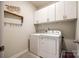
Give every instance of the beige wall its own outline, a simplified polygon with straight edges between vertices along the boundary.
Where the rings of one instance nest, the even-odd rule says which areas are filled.
[[[29,35],[35,32],[35,29],[33,23],[33,16],[35,9],[34,5],[33,7],[29,2],[21,2],[11,1],[13,2],[7,1],[9,2],[4,2],[4,4],[7,4],[20,7],[21,8],[21,12],[20,15],[21,15],[25,18],[23,19],[24,21],[22,26],[11,25],[10,27],[10,24],[6,24],[4,27],[4,40],[5,50],[4,51],[5,57],[10,57],[20,52],[26,50],[24,49],[28,49],[28,41]],[[9,17],[8,19],[10,19]],[[6,18],[5,19],[6,21]]]
[[[68,21],[60,22],[52,23],[48,23],[37,25],[36,26],[36,31],[39,32],[45,32],[45,29],[46,31],[49,27],[51,30],[60,30],[62,33],[63,34],[65,43],[63,44],[65,44],[67,49],[70,50],[74,49],[72,50],[76,49],[76,47],[74,43],[73,42],[74,38],[75,40],[75,34],[76,24],[76,20],[72,20],[74,21]]]

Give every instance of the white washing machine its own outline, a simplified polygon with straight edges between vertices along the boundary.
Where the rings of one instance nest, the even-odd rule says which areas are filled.
[[[62,35],[60,31],[55,31],[53,32],[51,34],[51,32],[39,34],[33,34],[31,35],[30,44],[30,51],[41,57],[48,58],[59,58],[61,51],[61,46],[60,42],[61,44]]]

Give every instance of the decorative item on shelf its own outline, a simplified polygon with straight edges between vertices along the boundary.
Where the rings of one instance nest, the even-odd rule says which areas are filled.
[[[9,5],[5,5],[5,10],[15,13],[20,13],[20,7]]]
[[[9,16],[12,15],[12,17],[15,17],[16,18],[16,20],[14,19],[15,21],[13,22],[13,21],[8,21],[7,19],[4,21],[4,23],[6,25],[6,24],[10,24],[10,25],[22,25],[23,24],[23,16],[20,15],[20,7],[17,7],[17,6],[5,5],[5,7],[4,7],[4,17],[5,15],[8,15],[10,19],[14,20]],[[17,18],[18,18],[18,19]],[[6,21],[7,21],[7,22]],[[16,22],[17,21],[17,22]]]

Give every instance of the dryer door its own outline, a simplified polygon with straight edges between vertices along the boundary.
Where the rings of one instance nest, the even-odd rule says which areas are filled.
[[[39,48],[40,46],[39,52],[40,56],[46,58],[52,58],[50,57],[55,58],[56,54],[56,40],[51,38],[52,37],[41,37],[39,43]]]

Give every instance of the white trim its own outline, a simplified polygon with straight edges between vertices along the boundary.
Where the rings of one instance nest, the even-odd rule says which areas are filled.
[[[11,58],[16,58],[29,51],[28,50],[28,49],[25,50],[20,52],[10,57]]]
[[[36,58],[41,58],[39,56],[34,54],[35,53],[30,52],[30,55],[34,56]]]

